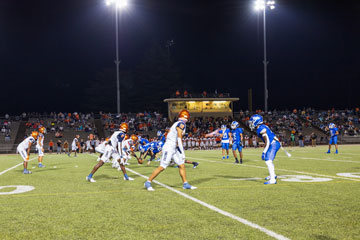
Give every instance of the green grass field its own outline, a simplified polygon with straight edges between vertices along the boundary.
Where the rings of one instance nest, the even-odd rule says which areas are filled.
[[[156,192],[147,192],[143,186],[145,179],[132,172],[127,172],[136,181],[124,181],[121,173],[106,164],[93,176],[97,183],[86,182],[85,177],[96,163],[96,156],[87,154],[79,155],[77,158],[53,154],[44,156],[45,169],[36,168],[37,159],[30,161],[29,168],[34,173],[30,175],[22,175],[22,165],[3,173],[4,171],[22,162],[20,155],[0,155],[0,162],[0,239],[274,239],[267,233],[271,231],[288,239],[360,239],[360,146],[340,146],[340,154],[325,154],[326,146],[288,149],[293,156],[289,158],[280,150],[275,161],[276,172],[279,177],[278,184],[269,186],[262,184],[268,173],[265,163],[261,159],[261,149],[244,149],[244,165],[233,165],[233,156],[222,162],[220,150],[212,151],[189,151],[185,154],[189,160],[200,162],[199,168],[193,169],[187,164],[187,172],[189,183],[199,188],[191,191],[183,190],[177,168],[170,167],[156,179],[171,188],[240,218],[262,227],[263,231],[224,215],[166,188],[153,183]],[[129,169],[148,177],[159,163],[155,162],[150,166],[138,165],[131,159]],[[1,186],[23,185],[36,187],[32,191],[16,194],[3,194],[12,191],[17,187],[1,188]],[[37,156],[32,154],[31,159]]]

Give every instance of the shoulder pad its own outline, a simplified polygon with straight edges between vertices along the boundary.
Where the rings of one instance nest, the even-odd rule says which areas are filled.
[[[180,122],[177,124],[177,128],[178,127],[183,130],[184,130],[186,125],[184,124],[186,123]]]

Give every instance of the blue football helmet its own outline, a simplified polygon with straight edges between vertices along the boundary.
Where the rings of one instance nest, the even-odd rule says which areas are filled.
[[[253,130],[259,125],[263,124],[263,117],[261,115],[255,114],[257,115],[253,115],[250,119],[249,122],[249,126],[251,129],[252,130]]]
[[[329,129],[331,129],[335,128],[335,124],[334,123],[330,123],[329,125]]]
[[[226,125],[221,125],[221,130],[226,130]]]
[[[233,121],[231,124],[231,128],[234,129],[236,129],[239,125],[240,124],[236,121]]]
[[[159,129],[159,131],[157,131],[157,135],[159,138],[162,134],[162,133]]]

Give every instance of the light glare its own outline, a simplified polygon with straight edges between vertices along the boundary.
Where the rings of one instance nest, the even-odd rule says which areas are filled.
[[[267,7],[271,9],[271,10],[275,8],[275,1],[269,0],[270,1],[260,0],[256,0],[254,3],[254,8],[256,11],[265,10]]]
[[[115,5],[115,7],[119,9],[123,9],[123,8],[127,7],[128,4],[127,0],[106,0],[106,2],[105,2],[107,6],[114,5]]]

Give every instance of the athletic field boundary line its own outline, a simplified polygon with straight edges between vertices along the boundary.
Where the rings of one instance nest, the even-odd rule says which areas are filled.
[[[171,191],[176,193],[205,207],[211,210],[221,214],[228,217],[232,218],[232,219],[251,227],[261,231],[269,236],[279,240],[289,240],[289,238],[274,232],[258,225],[243,218],[242,218],[220,209],[214,206],[204,202],[187,194],[177,190],[169,186],[155,180],[153,182]],[[147,180],[149,178],[129,168],[125,168],[129,171]]]
[[[291,170],[276,168],[276,170],[281,171],[291,172],[295,173],[311,175],[324,177],[342,179],[354,181],[360,182],[360,180],[351,178],[342,177],[327,175],[314,173]],[[234,165],[234,163],[222,162],[210,160],[200,158],[186,157],[189,159],[198,160],[203,161],[216,163],[223,164],[229,164]],[[254,165],[244,164],[235,164],[239,166],[251,167],[256,168],[267,169],[267,167],[258,166]]]
[[[23,162],[22,162],[18,164],[5,170],[1,172],[0,171],[0,176],[6,173],[7,172],[12,170],[16,168],[21,165],[23,165]],[[29,162],[33,160],[37,159],[37,157],[35,157],[28,160],[28,162]]]

